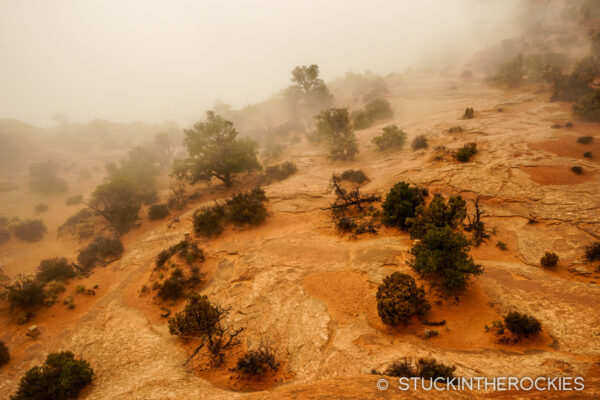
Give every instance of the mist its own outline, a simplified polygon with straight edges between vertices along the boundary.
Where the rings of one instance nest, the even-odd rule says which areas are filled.
[[[443,63],[459,65],[478,49],[500,40],[514,32],[513,17],[518,1],[475,1],[471,0],[435,1],[327,1],[170,1],[135,1],[1,1],[0,9],[0,118],[12,118],[42,126],[56,125],[53,115],[63,114],[72,122],[84,122],[97,118],[124,122],[135,121],[157,122],[172,120],[185,125],[196,120],[219,99],[237,108],[263,99],[289,85],[290,71],[297,65],[318,64],[323,78],[328,81],[349,71],[362,72],[367,70],[380,74],[403,71],[410,67]]]

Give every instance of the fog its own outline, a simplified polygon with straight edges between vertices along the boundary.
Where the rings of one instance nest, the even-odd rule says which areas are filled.
[[[318,64],[326,82],[348,71],[361,72],[368,70],[381,74],[404,71],[407,67],[418,67],[424,63],[461,63],[474,51],[488,44],[496,43],[513,31],[512,17],[518,5],[517,1],[450,0],[404,1],[270,1],[107,1],[14,1],[2,0],[0,6],[0,118],[13,118],[43,126],[54,126],[53,114],[65,114],[71,122],[85,122],[94,118],[122,121],[158,122],[170,119],[186,125],[198,118],[219,98],[237,108],[261,100],[289,84],[290,72],[296,65]]]

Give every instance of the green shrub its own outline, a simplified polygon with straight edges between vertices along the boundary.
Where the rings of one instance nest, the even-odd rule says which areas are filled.
[[[72,264],[65,257],[54,257],[56,258],[46,259],[41,261],[37,269],[36,279],[41,282],[46,283],[52,281],[65,281],[77,276]]]
[[[466,203],[461,196],[451,196],[448,200],[447,205],[441,194],[436,194],[428,205],[421,203],[415,209],[415,214],[413,218],[410,218],[405,222],[410,226],[409,231],[412,239],[421,239],[430,228],[441,228],[447,226],[455,228],[466,218]]]
[[[454,366],[449,366],[438,362],[432,358],[420,358],[415,365],[410,358],[405,358],[405,359],[395,362],[388,367],[384,373],[386,375],[396,377],[419,377],[427,379],[447,378],[453,378],[456,367]]]
[[[92,194],[92,198],[89,206],[106,220],[119,234],[124,233],[131,229],[138,219],[138,214],[141,207],[142,199],[136,182],[128,178],[120,176],[113,177],[106,183],[98,186]]]
[[[11,306],[20,308],[26,310],[36,308],[44,304],[45,295],[44,288],[44,283],[36,280],[32,277],[29,276],[25,277],[21,277],[7,287],[7,298]]]
[[[577,138],[577,142],[583,144],[589,144],[593,142],[593,137],[591,136],[582,136]]]
[[[535,335],[541,331],[541,324],[535,317],[517,312],[513,311],[508,314],[504,317],[504,324],[509,331],[515,334],[520,337],[528,337],[531,335]]]
[[[331,108],[322,111],[315,116],[316,124],[316,130],[312,138],[317,141],[326,143],[329,149],[330,157],[334,160],[352,160],[358,152],[358,148],[356,138],[350,123],[350,117],[347,108]]]
[[[469,143],[464,145],[459,149],[455,155],[456,160],[460,162],[468,162],[477,152],[477,147],[476,143]]]
[[[383,128],[383,131],[381,135],[376,136],[372,139],[372,143],[376,145],[380,150],[385,150],[391,148],[399,148],[403,146],[406,141],[407,134],[395,125],[390,125]]]
[[[296,173],[297,169],[296,165],[292,162],[286,160],[285,162],[267,167],[265,171],[263,180],[268,183],[274,181],[278,181],[283,180]]]
[[[548,251],[546,251],[544,255],[540,258],[540,264],[544,267],[554,267],[558,264],[559,257],[556,253]]]
[[[39,203],[34,207],[34,211],[37,212],[44,212],[48,210],[48,205],[44,203]]]
[[[10,398],[14,400],[67,400],[77,398],[80,391],[90,383],[94,373],[87,361],[80,359],[75,359],[73,353],[67,351],[58,353],[50,353],[47,357],[43,365],[34,367],[27,371],[25,375],[21,378],[17,392]]]
[[[169,209],[167,205],[167,204],[162,203],[164,204],[156,204],[151,206],[149,210],[149,219],[152,220],[162,219],[168,216],[169,212]]]
[[[583,173],[583,168],[580,166],[573,166],[572,168],[571,166],[571,171],[574,173],[579,175]]]
[[[365,111],[368,115],[368,116],[374,120],[376,120],[392,118],[394,114],[391,108],[390,104],[386,99],[380,98],[376,98],[368,102],[365,106]]]
[[[354,129],[359,130],[365,129],[369,127],[373,122],[374,121],[372,117],[365,111],[359,111],[352,114],[352,121]]]
[[[9,351],[7,347],[3,341],[0,341],[0,367],[1,367],[6,364],[10,361],[10,356]]]
[[[416,151],[416,150],[423,149],[428,147],[428,142],[427,138],[423,135],[417,135],[413,140],[411,145],[412,149]]]
[[[589,262],[600,260],[600,242],[596,242],[587,247],[586,245],[585,252],[585,259]]]
[[[36,242],[42,240],[47,230],[46,226],[42,220],[27,220],[18,223],[12,227],[13,232],[15,236],[19,239],[23,241],[32,242]]]
[[[259,349],[246,352],[243,356],[238,359],[236,365],[232,370],[238,372],[248,375],[255,376],[262,376],[270,369],[276,372],[279,367],[279,363],[276,361],[274,351],[269,347],[265,345],[261,345]]]
[[[431,309],[425,297],[425,292],[423,287],[417,287],[414,279],[409,275],[397,272],[395,272],[385,278],[383,282],[378,288],[376,296],[378,313],[384,323],[389,325],[396,326],[402,323],[407,323],[413,315],[421,316]]]
[[[183,297],[186,281],[184,277],[182,269],[176,268],[171,274],[171,276],[166,280],[163,283],[160,287],[158,292],[158,296],[163,300],[177,300]]]
[[[358,184],[361,184],[369,180],[365,173],[361,170],[357,170],[349,169],[350,170],[346,170],[340,175],[340,179]]]
[[[264,221],[267,215],[267,210],[263,203],[267,200],[266,196],[263,190],[258,187],[249,192],[240,192],[231,198],[226,200],[227,212],[227,216],[229,221],[238,226],[248,225],[253,226],[258,225]]]
[[[83,202],[84,199],[82,195],[74,195],[69,197],[65,200],[65,204],[68,205],[77,205]]]
[[[449,225],[442,228],[430,228],[423,236],[420,242],[416,243],[411,250],[412,258],[408,264],[420,275],[432,281],[445,295],[457,294],[465,290],[470,275],[480,275],[483,271],[481,265],[475,264],[472,257],[467,253],[470,249],[469,241],[461,232],[455,232]]]
[[[470,119],[474,118],[474,109],[472,108],[467,107],[465,110],[465,111],[462,118],[465,119]]]
[[[204,207],[194,212],[193,221],[194,230],[197,235],[205,237],[212,237],[219,236],[224,230],[225,207],[217,204],[217,205],[210,207]]]
[[[389,226],[394,226],[404,230],[408,229],[409,225],[407,219],[414,217],[416,208],[424,202],[424,197],[421,189],[409,186],[409,184],[404,182],[399,182],[392,187],[388,193],[385,200],[382,205],[383,219],[383,223]]]
[[[124,247],[120,240],[116,237],[111,238],[102,236],[98,236],[86,247],[80,250],[77,259],[78,264],[85,270],[93,268],[96,264],[119,258],[124,253]]]

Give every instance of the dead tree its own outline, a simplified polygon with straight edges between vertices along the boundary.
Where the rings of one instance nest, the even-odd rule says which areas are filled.
[[[479,195],[472,201],[474,208],[474,213],[472,217],[467,214],[468,223],[465,228],[465,230],[472,233],[473,237],[473,244],[477,247],[487,238],[489,237],[485,230],[485,225],[481,220],[482,216],[487,212],[481,205],[480,200],[481,200]]]

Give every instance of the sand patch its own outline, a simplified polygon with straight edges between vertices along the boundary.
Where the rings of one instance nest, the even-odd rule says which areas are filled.
[[[525,167],[524,170],[530,177],[533,182],[546,186],[553,185],[574,185],[583,183],[588,181],[595,177],[596,173],[584,170],[583,174],[577,174],[571,171],[570,166],[538,166],[534,167]]]
[[[596,137],[591,144],[582,144],[577,142],[577,138],[580,136],[593,136],[593,134],[586,132],[586,135],[576,135],[578,136],[564,134],[558,135],[557,140],[551,140],[535,143],[529,143],[528,147],[533,150],[543,150],[557,155],[561,157],[577,158],[580,159],[594,162],[600,164],[600,138]],[[592,158],[590,159],[583,156],[585,152],[592,152]]]

